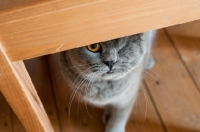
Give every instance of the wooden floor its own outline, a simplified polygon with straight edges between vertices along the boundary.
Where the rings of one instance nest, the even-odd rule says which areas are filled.
[[[189,23],[171,27],[164,29],[158,30],[155,39],[152,53],[155,58],[156,64],[151,70],[144,72],[144,81],[136,103],[126,128],[128,132],[200,132],[200,21],[197,21]],[[102,109],[91,106],[80,101],[75,96],[71,109],[69,118],[69,111],[68,104],[70,97],[72,91],[66,87],[58,67],[58,55],[50,55],[26,61],[25,62],[28,70],[35,86],[56,132],[103,132],[104,128],[104,125],[101,120],[102,113]],[[0,132],[24,132],[25,130],[6,102],[2,95],[0,95]],[[144,96],[144,90],[148,95],[147,100]]]

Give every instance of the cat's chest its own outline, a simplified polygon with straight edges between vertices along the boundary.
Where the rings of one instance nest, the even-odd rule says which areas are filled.
[[[98,89],[105,90],[109,90],[107,89],[111,90],[115,90],[120,88],[124,86],[123,81],[119,80],[117,81],[113,81],[109,80],[107,81],[102,81],[93,83],[93,86],[91,87]]]
[[[94,85],[92,87],[93,90],[91,90],[95,93],[101,93],[107,91],[113,91],[114,87],[113,83],[109,82],[98,82],[94,83]]]

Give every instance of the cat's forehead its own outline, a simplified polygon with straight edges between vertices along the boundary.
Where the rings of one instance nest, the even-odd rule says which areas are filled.
[[[119,39],[109,40],[111,41],[102,42],[100,43],[103,48],[107,48],[110,49],[108,48],[120,47],[124,46],[126,42],[125,43],[125,38],[117,38]]]
[[[115,39],[109,41],[103,42],[101,42],[101,45],[106,48],[111,48],[115,47],[119,48],[124,46],[128,43],[134,43],[140,41],[141,41],[141,36],[142,38],[141,34],[134,34],[136,35],[128,36],[124,37]]]

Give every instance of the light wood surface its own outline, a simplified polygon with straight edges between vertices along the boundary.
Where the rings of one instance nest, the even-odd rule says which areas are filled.
[[[200,0],[162,0],[164,1],[156,0],[151,1],[141,0],[83,0],[77,1],[71,0],[69,1],[59,0],[57,1],[49,1],[40,3],[30,6],[22,6],[16,9],[6,10],[0,12],[0,39],[8,55],[12,61],[21,60],[52,53],[59,52],[64,50],[102,41],[146,31],[152,29],[156,29],[168,26],[182,23],[198,19],[200,18]]]
[[[141,89],[138,95],[138,97],[133,109],[126,127],[127,132],[165,132],[165,131],[163,127],[160,119],[158,113],[156,113],[156,111],[155,107],[152,102],[151,98],[149,98],[149,95],[146,89],[145,83],[144,85],[139,88]],[[146,93],[143,92],[145,91]]]
[[[152,70],[156,71],[156,75],[152,73],[155,77],[159,78],[159,82],[156,83],[156,81],[153,77],[149,75],[145,77],[146,83],[154,100],[156,105],[167,131],[172,132],[196,132],[200,131],[200,101],[199,103],[200,98],[200,94],[195,84],[191,78],[186,68],[180,59],[176,51],[170,42],[169,39],[163,30],[159,30],[155,39],[153,50],[153,54],[155,58],[156,64]],[[189,57],[191,56],[186,56]]]
[[[179,53],[180,57],[189,71],[199,90],[200,90],[200,50],[200,21],[196,21],[182,25],[179,25],[167,28],[167,31],[176,49]]]
[[[27,132],[35,131],[36,132],[53,132],[53,130],[50,123],[48,118],[45,112],[42,104],[39,99],[34,87],[28,74],[22,61],[15,62],[11,62],[5,52],[1,44],[0,47],[0,69],[1,73],[0,80],[0,90],[6,99],[9,104],[16,114],[24,126]]]

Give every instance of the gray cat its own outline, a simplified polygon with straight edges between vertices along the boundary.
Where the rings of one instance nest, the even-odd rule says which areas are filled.
[[[79,93],[84,100],[97,106],[100,106],[105,108],[103,120],[106,124],[105,132],[125,132],[125,126],[137,96],[138,91],[141,84],[142,73],[145,68],[151,68],[154,63],[153,59],[150,54],[151,41],[154,35],[154,31],[150,31],[145,33],[128,36],[104,42],[89,45],[84,47],[73,49],[60,53],[61,65],[65,79],[69,86],[74,90],[74,94]]]

